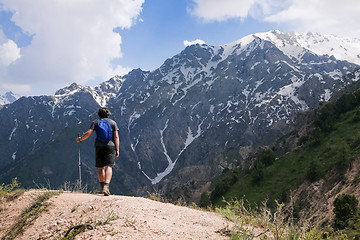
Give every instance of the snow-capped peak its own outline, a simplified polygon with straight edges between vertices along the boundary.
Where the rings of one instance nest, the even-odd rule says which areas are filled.
[[[249,45],[258,39],[266,40],[271,42],[285,54],[291,58],[294,58],[300,60],[306,50],[310,51],[318,55],[326,55],[333,56],[339,60],[345,60],[360,65],[360,39],[354,38],[343,38],[331,35],[323,35],[316,33],[296,33],[292,32],[288,33],[284,33],[278,30],[253,34],[244,37],[239,40],[222,46],[228,54],[225,55],[231,54],[235,49],[238,53],[246,50],[250,50]]]
[[[326,55],[333,56],[339,60],[344,60],[360,65],[360,39],[352,38],[342,38],[331,35],[323,35],[316,33],[312,33],[310,32],[305,34],[301,33],[296,33],[292,32],[288,33],[283,33],[277,30],[268,32],[255,34],[253,35],[262,39],[270,41],[276,45],[279,49],[283,50],[286,54],[298,58],[297,54],[299,53],[299,48],[304,48],[311,51],[316,54],[321,55]]]
[[[122,83],[124,80],[119,76],[115,76],[107,81],[100,84],[94,87],[84,86],[82,86],[76,83],[72,83],[71,85],[59,90],[56,92],[54,97],[56,101],[61,101],[59,100],[65,98],[68,96],[80,91],[84,91],[90,93],[96,102],[101,106],[106,106],[110,98],[115,97],[117,92],[118,92],[121,87]]]
[[[15,101],[19,98],[20,98],[20,96],[16,94],[15,94],[10,91],[11,92],[7,92],[3,95],[0,95],[0,105],[10,104],[11,103]]]
[[[122,77],[118,76],[114,76],[113,78],[96,86],[91,88],[91,93],[94,98],[98,103],[101,106],[106,106],[108,101],[112,98],[116,96],[116,95],[120,89],[124,80]]]

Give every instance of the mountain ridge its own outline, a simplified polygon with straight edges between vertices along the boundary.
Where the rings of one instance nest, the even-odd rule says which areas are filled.
[[[307,49],[315,53],[315,54],[333,56],[337,59],[344,60],[355,63],[359,65],[360,63],[360,55],[356,54],[360,49],[360,39],[354,38],[341,37],[337,37],[333,35],[326,35],[315,33],[308,32],[307,34],[301,33],[297,33],[293,32],[285,34],[278,30],[270,31],[270,32],[254,34],[254,36],[257,36],[266,40],[269,40],[275,43],[275,45],[282,49],[286,52],[290,44]],[[296,51],[290,51],[288,54],[293,57],[298,57]]]
[[[266,145],[293,128],[293,119],[299,111],[316,106],[323,101],[327,101],[340,89],[358,79],[347,79],[342,77],[354,70],[358,65],[327,55],[318,55],[304,47],[295,46],[297,57],[289,56],[288,52],[284,52],[271,41],[251,35],[233,44],[219,46],[191,45],[178,54],[168,59],[157,69],[150,72],[137,69],[124,76],[114,80],[108,90],[105,85],[97,88],[83,87],[75,84],[58,91],[58,95],[27,98],[22,98],[0,111],[0,120],[10,115],[12,119],[1,133],[4,156],[1,160],[2,166],[20,160],[25,162],[35,158],[40,158],[49,178],[55,177],[56,168],[55,164],[46,162],[45,158],[60,162],[66,161],[49,155],[53,148],[61,148],[60,151],[67,152],[74,149],[65,139],[70,139],[70,128],[74,131],[86,131],[92,118],[96,118],[96,109],[104,104],[112,109],[111,118],[117,121],[120,131],[120,147],[121,165],[113,169],[123,176],[113,180],[119,187],[114,191],[124,194],[142,194],[147,187],[166,190],[193,179],[202,180],[218,175],[226,168],[232,168],[236,162],[244,159],[255,146]],[[92,145],[84,142],[87,169],[86,176],[96,185],[96,177],[91,173]],[[228,160],[221,154],[229,149],[236,149],[242,153],[241,159]],[[30,144],[21,141],[20,136],[26,132],[27,136],[32,136]],[[47,153],[44,157],[40,151],[34,151],[43,145]],[[275,31],[263,35],[289,36]],[[41,117],[37,119],[30,113],[36,110]],[[76,180],[76,170],[72,169],[72,181]],[[76,158],[76,150],[67,157]],[[21,108],[27,100],[29,108]],[[35,178],[41,181],[41,174]],[[11,174],[17,174],[14,168]],[[51,145],[56,141],[59,145]]]

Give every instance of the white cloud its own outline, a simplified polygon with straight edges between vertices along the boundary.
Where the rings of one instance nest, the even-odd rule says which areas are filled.
[[[221,1],[215,0],[193,0],[194,5],[189,11],[206,22],[217,21],[225,21],[231,18],[238,18],[243,20],[249,16],[259,21],[270,22],[279,24],[278,26],[289,31],[307,32],[308,31],[337,35],[341,36],[360,37],[360,30],[359,26],[360,18],[360,0],[345,0],[341,1],[335,0],[244,0],[225,0]]]
[[[123,76],[130,72],[132,69],[128,67],[124,67],[119,65],[114,69],[111,69],[107,75],[112,77],[116,75]]]
[[[360,0],[344,0],[340,1],[336,0],[304,0],[302,1],[292,0],[290,6],[283,10],[266,17],[265,18],[266,21],[280,23],[288,25],[295,31],[311,31],[323,33],[329,33],[342,36],[360,36],[359,24],[360,20]]]
[[[17,46],[16,43],[11,40],[8,40],[8,41],[2,44],[0,44],[0,68],[8,67],[11,63],[15,62],[16,60],[20,58],[20,50]]]
[[[111,64],[111,60],[122,57],[120,46],[122,42],[120,34],[113,32],[114,28],[130,28],[135,22],[142,9],[143,0],[78,0],[74,1],[66,0],[54,0],[50,1],[36,0],[0,0],[4,7],[14,13],[12,20],[27,33],[35,34],[30,45],[21,49],[21,58],[17,59],[16,64],[9,65],[5,78],[13,83],[33,85],[33,92],[40,86],[46,86],[45,91],[54,91],[58,88],[70,83],[75,82],[83,84],[99,77],[105,80],[113,76],[114,70]],[[127,67],[117,67],[121,70]]]
[[[235,0],[194,0],[195,6],[193,9],[190,9],[191,12],[202,19],[206,22],[213,21],[222,21],[227,20],[231,18],[243,18],[247,17],[250,9],[253,4],[254,4],[255,0],[241,0],[243,1]]]
[[[198,39],[197,39],[193,41],[191,41],[185,40],[184,42],[184,46],[188,46],[196,44],[201,44],[199,45],[204,44],[206,43],[202,40]]]

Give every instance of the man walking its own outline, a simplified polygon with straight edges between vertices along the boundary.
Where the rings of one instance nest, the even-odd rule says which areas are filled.
[[[110,112],[109,108],[102,107],[98,111],[98,115],[100,119],[97,119],[92,122],[89,130],[80,137],[75,140],[78,142],[88,139],[95,130],[97,136],[95,141],[96,159],[96,166],[98,169],[98,177],[100,184],[101,188],[100,193],[106,196],[110,196],[109,184],[111,180],[112,176],[112,168],[115,164],[115,159],[119,157],[119,140],[118,127],[115,121],[109,118]]]

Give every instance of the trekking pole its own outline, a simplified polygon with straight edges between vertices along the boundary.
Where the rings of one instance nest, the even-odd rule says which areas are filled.
[[[79,174],[79,178],[80,192],[81,190],[81,164],[80,149],[80,141],[78,144],[78,160]],[[79,132],[78,137],[80,137],[80,133]]]

